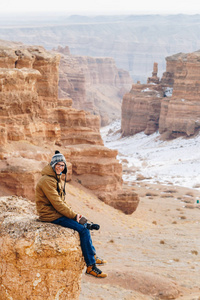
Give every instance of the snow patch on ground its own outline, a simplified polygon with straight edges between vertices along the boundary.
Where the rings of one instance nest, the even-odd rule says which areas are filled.
[[[119,132],[121,125],[121,121],[118,120],[101,129],[101,133],[105,146],[111,149],[117,149],[119,153],[117,158],[123,163],[125,169],[130,171],[128,172],[124,172],[123,179],[125,181],[131,182],[136,180],[139,175],[144,177],[147,182],[154,183],[172,184],[192,188],[200,189],[200,135],[189,139],[183,138],[179,138],[169,141],[164,141],[160,140],[160,136],[158,132],[148,136],[143,133],[139,133],[133,136],[121,138],[121,133]]]

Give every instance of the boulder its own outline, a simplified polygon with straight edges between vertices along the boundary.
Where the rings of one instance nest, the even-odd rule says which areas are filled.
[[[1,213],[0,222],[1,229],[0,246],[0,258],[1,262],[0,275],[0,298],[6,300],[12,299],[19,300],[51,300],[58,299],[62,300],[71,299],[79,299],[81,276],[84,265],[84,261],[80,246],[80,241],[78,233],[66,228],[49,223],[38,222],[35,212],[35,205],[26,199],[19,197],[14,196],[10,197],[0,197],[0,209]]]

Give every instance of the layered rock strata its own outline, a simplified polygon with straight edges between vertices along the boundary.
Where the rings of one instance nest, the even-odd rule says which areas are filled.
[[[148,135],[153,133],[158,130],[159,125],[159,121],[161,106],[161,101],[164,96],[165,84],[161,85],[159,79],[157,75],[158,69],[158,64],[154,62],[152,77],[148,77],[147,84],[140,84],[140,82],[133,84],[130,92],[124,95],[122,104],[121,119],[121,126],[122,136],[134,135],[136,133],[144,131]]]
[[[123,136],[133,135],[139,132],[143,131],[148,135],[153,133],[158,130],[159,124],[159,120],[161,104],[161,100],[163,96],[163,92],[162,88],[158,85],[144,84],[133,84],[131,91],[127,94],[124,95],[122,104],[121,123],[121,128]]]
[[[73,168],[73,177],[80,183],[94,192],[95,195],[104,202],[114,207],[123,211],[124,213],[129,214],[133,213],[136,209],[139,203],[139,198],[138,196],[131,187],[124,188],[122,178],[122,165],[118,163],[116,158],[117,152],[116,150],[111,150],[102,146],[79,145],[75,147],[73,146],[68,146],[66,150],[70,150],[70,160],[72,164]]]
[[[157,77],[158,69],[158,63],[155,62],[153,66],[153,68],[152,77],[149,77],[147,81],[147,83],[159,84],[159,80],[160,82],[158,75]]]
[[[166,72],[163,77],[163,81],[166,80],[166,76],[173,84],[173,93],[171,98],[167,103],[163,104],[163,108],[161,111],[161,115],[159,125],[159,130],[161,134],[166,132],[173,137],[181,135],[185,135],[190,136],[194,134],[199,131],[200,127],[200,96],[199,98],[200,90],[200,51],[197,52],[185,54],[182,53],[166,58],[167,64],[167,68]]]
[[[134,84],[130,92],[124,96],[122,106],[122,125],[121,127],[123,135],[131,135],[143,131],[147,134],[151,134],[158,129],[163,138],[175,138],[181,135],[191,136],[200,131],[200,102],[199,98],[200,88],[200,62],[200,51],[195,52],[186,54],[180,53],[166,58],[166,72],[164,72],[160,82],[157,76],[157,64],[154,64],[154,69],[152,75],[148,80],[148,85]]]
[[[39,143],[46,141],[50,141],[57,142],[61,139],[64,143],[77,144],[81,143],[102,144],[101,138],[99,134],[99,117],[90,115],[86,112],[77,110],[70,107],[70,104],[63,106],[58,100],[57,96],[59,56],[54,53],[50,53],[46,51],[41,47],[29,47],[27,48],[23,47],[17,50],[11,48],[0,50],[0,57],[4,57],[6,52],[9,59],[1,59],[0,80],[0,91],[1,123],[2,141],[16,141],[26,139]],[[61,137],[61,132],[63,132],[64,123],[70,133],[65,134],[65,138]],[[28,58],[30,58],[30,62],[28,64]],[[73,139],[69,136],[73,134]],[[65,102],[69,103],[68,98]],[[26,61],[22,64],[23,59]],[[5,65],[2,64],[5,60]]]
[[[110,121],[120,116],[121,101],[123,94],[129,90],[132,84],[132,80],[128,72],[117,68],[113,59],[111,58],[95,58],[83,56],[76,56],[70,55],[68,46],[65,48],[59,47],[55,50],[62,54],[61,58],[59,76],[59,97],[61,98],[69,96],[73,99],[73,107],[86,110],[94,114],[100,115],[102,125],[106,125]]]
[[[1,228],[0,247],[0,258],[1,262],[0,273],[0,298],[6,300],[11,299],[20,300],[31,299],[29,300],[40,299],[48,300],[59,299],[79,299],[81,278],[84,262],[82,255],[79,236],[77,232],[51,224],[39,222],[35,213],[35,206],[26,199],[14,197],[4,197],[0,198],[0,209],[1,213],[0,224]]]
[[[53,52],[48,52],[41,47],[27,47],[23,45],[14,45],[0,49],[1,66],[0,73],[0,105],[1,109],[0,113],[1,119],[0,125],[1,143],[0,178],[1,176],[1,194],[6,195],[15,194],[34,199],[34,189],[42,168],[46,163],[50,161],[55,150],[60,150],[65,156],[68,162],[69,171],[68,180],[72,177],[72,173],[81,177],[82,184],[103,196],[112,191],[114,196],[110,196],[110,203],[121,201],[125,198],[120,196],[123,188],[122,177],[122,167],[116,158],[117,152],[105,148],[99,131],[100,123],[99,117],[84,111],[72,108],[72,100],[68,98],[59,100],[56,95],[56,86],[58,89],[58,71],[59,59],[58,55]],[[136,208],[138,203],[133,196],[132,200],[134,204],[133,206],[129,200],[129,209],[123,210],[127,213],[132,213]]]

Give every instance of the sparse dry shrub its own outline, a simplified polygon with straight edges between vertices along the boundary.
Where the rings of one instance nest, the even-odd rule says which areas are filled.
[[[173,261],[177,262],[181,261],[177,258],[173,259]]]
[[[110,243],[114,243],[114,240],[112,239],[108,242]]]
[[[162,197],[160,198],[171,198],[175,197],[171,194],[165,194],[160,196]]]
[[[187,219],[186,216],[180,216],[180,219]]]
[[[193,200],[191,199],[184,199],[182,200],[186,203],[190,203],[189,204],[193,203]]]
[[[194,197],[194,196],[193,192],[190,191],[185,194],[187,196]]]
[[[200,188],[200,184],[196,184],[192,187],[195,188]],[[199,299],[200,300],[200,296]]]
[[[113,133],[113,130],[110,128],[108,132],[108,136],[109,135]]]
[[[164,240],[160,240],[160,244],[165,244],[165,241]]]
[[[153,221],[152,224],[157,225],[157,222],[155,221]]]
[[[164,190],[165,193],[176,193],[178,191],[170,189],[168,190]]]
[[[152,177],[146,177],[141,174],[138,174],[136,179],[137,181],[141,181],[147,179],[152,179]]]
[[[159,195],[158,194],[151,192],[147,192],[146,195],[147,196],[155,197]]]
[[[142,174],[138,174],[136,180],[139,181],[146,179]]]
[[[175,221],[173,221],[172,224],[177,224],[177,222]]]
[[[195,255],[198,255],[198,251],[196,250],[192,250],[191,253]]]

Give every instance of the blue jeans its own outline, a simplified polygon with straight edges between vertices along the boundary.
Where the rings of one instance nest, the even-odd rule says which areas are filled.
[[[52,221],[52,223],[63,226],[64,227],[72,229],[78,232],[80,236],[80,240],[82,252],[86,263],[88,267],[89,266],[95,264],[95,260],[94,256],[96,253],[96,251],[92,243],[90,232],[85,226],[80,224],[76,221],[68,218],[64,216]]]

